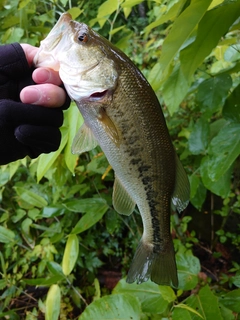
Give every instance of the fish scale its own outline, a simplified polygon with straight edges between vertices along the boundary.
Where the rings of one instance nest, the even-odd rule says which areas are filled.
[[[99,144],[106,156],[115,173],[115,181],[113,191],[113,207],[121,214],[131,214],[136,204],[142,217],[143,225],[143,233],[128,273],[127,282],[135,282],[140,283],[149,279],[159,284],[166,285],[178,286],[177,272],[173,244],[170,232],[170,224],[171,204],[175,204],[176,208],[180,211],[186,207],[189,197],[189,183],[186,175],[173,147],[159,102],[153,90],[143,75],[126,55],[86,25],[72,20],[70,15],[67,13],[62,15],[46,39],[42,41],[37,55],[34,60],[36,66],[47,66],[59,71],[60,76],[70,97],[75,101],[84,119],[84,123],[74,141],[73,146],[73,151],[79,154],[89,150]]]

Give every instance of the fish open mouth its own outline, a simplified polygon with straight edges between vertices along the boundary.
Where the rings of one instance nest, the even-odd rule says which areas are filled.
[[[101,92],[94,92],[94,93],[89,96],[91,97],[89,97],[91,101],[97,101],[101,100],[107,95],[108,91],[109,90],[105,90]]]

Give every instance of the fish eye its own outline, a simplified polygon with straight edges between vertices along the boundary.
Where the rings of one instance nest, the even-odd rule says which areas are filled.
[[[83,33],[79,35],[78,38],[79,41],[82,42],[86,43],[88,40],[88,35],[85,33]]]

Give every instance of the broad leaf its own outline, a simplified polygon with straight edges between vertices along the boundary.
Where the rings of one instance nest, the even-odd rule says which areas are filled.
[[[174,20],[179,14],[187,1],[188,0],[179,0],[172,6],[171,6],[169,10],[158,19],[147,26],[144,31],[148,34],[152,29],[170,20]]]
[[[224,118],[235,122],[240,122],[240,85],[238,85],[233,91],[230,96],[229,96],[225,102],[222,112]]]
[[[175,320],[192,320],[191,314],[188,310],[181,308],[175,308],[173,309],[172,318],[170,319]]]
[[[220,310],[218,302],[218,299],[213,293],[210,289],[208,285],[204,286],[206,287],[201,288],[201,289],[198,294],[194,295],[192,295],[186,300],[186,304],[199,312],[204,320],[223,320]],[[196,316],[195,318],[195,315],[193,319],[201,319],[200,317]]]
[[[40,208],[42,208],[48,204],[48,202],[41,196],[37,194],[32,191],[25,189],[27,188],[21,187],[14,187],[14,188],[16,191],[21,200],[22,200],[31,205]]]
[[[240,1],[230,1],[225,4],[218,7],[214,8],[206,13],[199,24],[198,29],[197,37],[195,41],[187,47],[181,51],[180,56],[182,70],[186,78],[190,81],[195,71],[206,57],[210,54],[212,50],[217,44],[221,37],[227,32],[230,27],[239,16],[240,8]],[[179,34],[177,31],[176,36]],[[187,19],[185,23],[188,23]]]
[[[229,74],[223,74],[222,75],[218,75],[204,81],[199,85],[198,90],[196,97],[197,101],[200,106],[201,111],[205,111],[206,113],[210,115],[218,110],[223,104],[227,96],[232,85],[232,80]]]
[[[181,47],[196,27],[202,18],[206,11],[212,0],[192,0],[191,3],[175,21],[172,28],[163,44],[162,49],[162,54],[159,61],[163,70],[167,70],[170,64],[177,53]],[[181,30],[181,32],[178,31]]]
[[[96,21],[99,23],[100,27],[104,27],[103,26],[107,20],[109,16],[110,15],[115,11],[117,10],[119,3],[118,5],[118,0],[107,0],[100,5],[98,9],[98,13]]]
[[[236,289],[226,294],[221,296],[219,299],[219,300],[221,303],[222,304],[229,309],[235,312],[240,313],[240,289]]]
[[[54,275],[48,278],[44,278],[28,279],[23,279],[24,282],[29,285],[34,286],[51,286],[52,284],[56,284],[57,282],[62,280],[65,277],[62,275]]]
[[[209,148],[209,152],[208,173],[209,177],[212,181],[217,180],[228,170],[238,156],[240,152],[240,123],[231,123],[226,125],[222,128],[217,136],[213,138],[210,144]]]
[[[71,153],[71,149],[74,138],[76,135],[83,122],[83,119],[78,109],[74,102],[74,106],[73,103],[70,108],[65,112],[65,116],[67,117],[68,129],[68,139],[67,144],[64,150],[64,156],[66,164],[69,170],[73,173],[77,163],[78,155],[74,155]]]
[[[37,174],[37,181],[39,182],[50,168],[58,157],[61,152],[65,146],[67,142],[68,138],[68,131],[66,127],[62,127],[61,130],[62,136],[62,140],[59,149],[55,152],[54,152],[47,154],[41,154],[38,161]]]
[[[208,144],[209,134],[209,123],[203,118],[199,118],[201,119],[198,119],[189,138],[189,149],[191,152],[191,153],[196,155],[202,153],[206,151],[206,148]]]
[[[56,284],[51,286],[48,292],[46,302],[46,307],[45,320],[58,320],[60,313],[61,305],[60,307],[61,299],[61,294],[60,287]]]
[[[62,264],[62,270],[64,274],[64,275],[68,276],[72,271],[76,263],[78,257],[79,249],[79,244],[78,237],[74,234],[70,234],[68,238],[64,252]]]
[[[209,157],[204,157],[202,160],[200,168],[201,176],[205,187],[209,190],[217,195],[223,197],[221,198],[226,198],[230,192],[232,172],[231,168],[227,170],[224,174],[220,176],[218,180],[214,180],[213,182],[209,176],[208,168],[209,166]]]
[[[198,272],[199,274],[201,268],[199,260],[195,256],[194,257],[190,251],[186,251],[184,252],[178,252],[176,255],[176,260],[178,272],[179,284],[179,289],[186,290],[190,290],[196,287],[196,286],[198,282]]]
[[[101,219],[108,209],[109,208],[105,200],[101,198],[91,198],[89,199],[72,200],[64,204],[70,211],[79,212],[86,212],[86,214],[81,218],[73,229],[71,233],[73,234],[77,234],[82,232],[88,229],[95,224]]]
[[[121,279],[118,283],[114,289],[113,294],[126,293],[130,294],[130,295],[138,298],[141,303],[142,311],[148,313],[162,313],[166,310],[170,303],[176,299],[176,295],[171,287],[160,286],[150,281],[140,284],[141,285],[135,284],[130,284],[126,283],[125,279]]]
[[[12,231],[2,226],[0,226],[0,243],[8,243],[14,241],[15,235],[16,234]]]
[[[169,111],[171,115],[175,112],[176,112],[180,104],[186,95],[189,88],[189,84],[187,83],[185,78],[179,67],[178,66],[166,80],[163,86],[162,91],[164,101],[167,106]]]
[[[80,316],[78,320],[121,320],[125,319],[140,320],[141,308],[139,300],[135,297],[131,295],[127,294],[115,294],[113,295],[105,296],[91,303],[84,311]]]
[[[200,176],[194,173],[189,177],[190,185],[190,191],[191,189],[190,197],[191,203],[199,210],[201,210],[201,208],[206,198],[206,188],[205,188],[201,179]]]

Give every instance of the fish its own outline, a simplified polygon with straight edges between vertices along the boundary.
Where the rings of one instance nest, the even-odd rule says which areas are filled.
[[[85,24],[72,20],[70,13],[63,13],[51,31],[41,43],[37,54],[34,59],[35,67],[48,67],[58,71],[70,99],[74,100],[84,120],[83,124],[73,141],[72,152],[78,154],[88,151],[99,145],[114,171],[115,178],[112,199],[114,209],[120,214],[129,215],[134,211],[136,204],[141,215],[143,226],[143,233],[130,266],[126,280],[129,284],[134,282],[138,284],[150,280],[160,285],[178,287],[178,278],[173,241],[170,230],[170,217],[172,209],[180,212],[187,207],[189,199],[189,183],[188,178],[173,146],[159,101],[147,80],[131,60],[120,50],[106,39]]]

